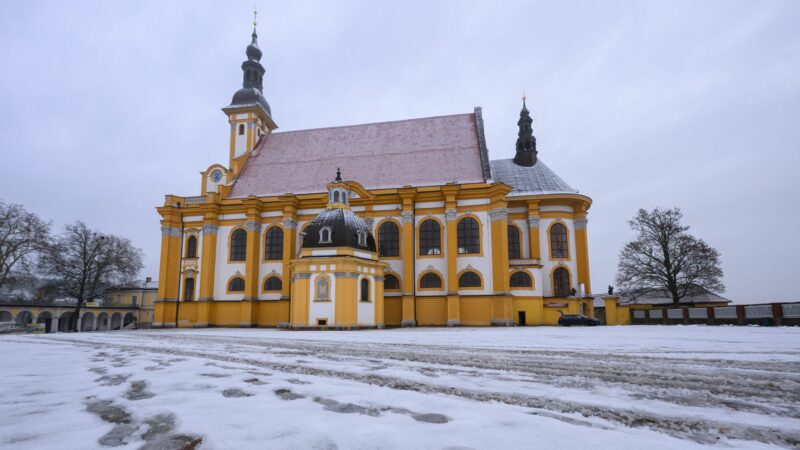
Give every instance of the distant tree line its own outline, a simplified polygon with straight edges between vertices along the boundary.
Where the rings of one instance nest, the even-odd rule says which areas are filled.
[[[52,234],[50,225],[34,213],[26,210],[22,205],[5,203],[0,199],[0,291],[25,282],[38,276],[47,279],[45,289],[53,295],[70,298],[76,301],[74,317],[80,317],[80,311],[86,302],[101,296],[108,287],[124,284],[134,279],[142,268],[142,251],[125,238],[97,231],[80,221],[64,226],[60,234]],[[73,330],[77,331],[77,319],[72,324]]]

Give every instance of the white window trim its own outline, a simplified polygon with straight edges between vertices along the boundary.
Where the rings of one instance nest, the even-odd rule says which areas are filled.
[[[332,232],[331,228],[326,226],[319,230],[320,236],[319,243],[332,243]],[[327,230],[327,239],[325,238],[325,234]]]

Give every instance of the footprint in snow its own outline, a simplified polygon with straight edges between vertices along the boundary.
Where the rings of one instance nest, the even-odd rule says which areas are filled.
[[[238,388],[230,388],[222,391],[222,396],[229,398],[236,398],[249,397],[254,395],[244,391]]]
[[[147,381],[141,380],[137,381],[133,381],[131,385],[125,395],[128,400],[139,400],[151,398],[155,396],[156,394],[146,390],[148,384]]]
[[[119,385],[125,382],[130,378],[131,374],[123,375],[120,374],[116,375],[105,375],[98,378],[95,381],[100,383],[104,386],[114,386]]]
[[[284,400],[293,400],[300,399],[304,398],[304,396],[293,392],[289,389],[282,388],[274,390],[275,395]]]

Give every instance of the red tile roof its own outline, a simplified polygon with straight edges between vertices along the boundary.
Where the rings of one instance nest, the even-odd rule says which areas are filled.
[[[361,183],[366,189],[438,185],[450,182],[468,183],[484,181],[475,113],[463,114],[359,125],[272,133],[268,135],[250,157],[231,191],[230,198],[241,198],[251,195],[264,196],[288,193],[299,194],[325,192],[327,184],[335,178],[337,167],[341,167],[343,179]]]

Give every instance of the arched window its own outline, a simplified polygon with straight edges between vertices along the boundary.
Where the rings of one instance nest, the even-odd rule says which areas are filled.
[[[322,275],[317,278],[315,285],[315,300],[320,300],[325,301],[330,300],[329,287],[329,280],[327,276]]]
[[[197,258],[197,238],[194,236],[190,236],[187,241],[186,258]]]
[[[228,291],[231,292],[243,292],[245,288],[245,284],[244,279],[240,277],[236,277],[236,278],[231,279],[228,285]]]
[[[395,276],[391,274],[386,274],[384,280],[384,290],[400,290],[400,284],[399,279]]]
[[[231,237],[230,256],[230,261],[245,261],[246,259],[247,234],[245,230],[241,229],[236,229],[233,233]]]
[[[399,256],[400,249],[399,238],[399,226],[394,222],[388,221],[381,224],[378,231],[379,249],[379,256],[386,257],[394,257]]]
[[[481,286],[481,281],[480,277],[477,273],[470,271],[463,273],[459,278],[458,283],[460,288],[472,288]]]
[[[565,268],[561,267],[554,270],[553,275],[554,293],[556,297],[566,297],[570,295],[570,276],[569,271]]]
[[[510,278],[510,287],[515,288],[532,287],[533,284],[531,276],[527,273],[522,271],[517,271],[512,274]]]
[[[516,226],[510,225],[508,227],[508,251],[510,259],[517,259],[521,258],[521,254],[520,235],[519,230]]]
[[[265,260],[283,260],[283,242],[284,236],[283,231],[280,227],[274,226],[267,231],[265,241]]]
[[[368,234],[366,231],[360,230],[356,232],[357,236],[357,241],[358,245],[367,247],[367,238]]]
[[[442,287],[442,281],[440,277],[435,273],[429,272],[422,276],[420,280],[420,288],[436,289]]]
[[[276,276],[271,276],[265,281],[264,286],[264,291],[280,291],[282,288],[282,282],[280,278]]]
[[[440,225],[435,220],[429,219],[421,223],[419,232],[420,236],[420,255],[437,255],[441,254],[441,240]]]
[[[480,253],[480,235],[478,222],[474,219],[470,217],[467,217],[458,222],[457,227],[457,232],[458,254],[471,254]]]
[[[338,190],[333,192],[333,202],[335,203],[339,203],[340,201],[340,194]]]
[[[569,256],[567,229],[562,223],[555,223],[550,229],[551,258],[568,258]]]
[[[363,302],[369,302],[370,300],[369,289],[370,288],[368,279],[364,278],[362,278],[360,282],[360,301]]]
[[[245,131],[245,125],[243,124],[239,124],[238,129],[238,134],[240,135],[244,135]]]
[[[330,227],[323,227],[319,232],[320,236],[319,241],[319,243],[331,243],[332,233]]]
[[[184,288],[184,301],[190,301],[194,300],[195,278],[186,278]]]

